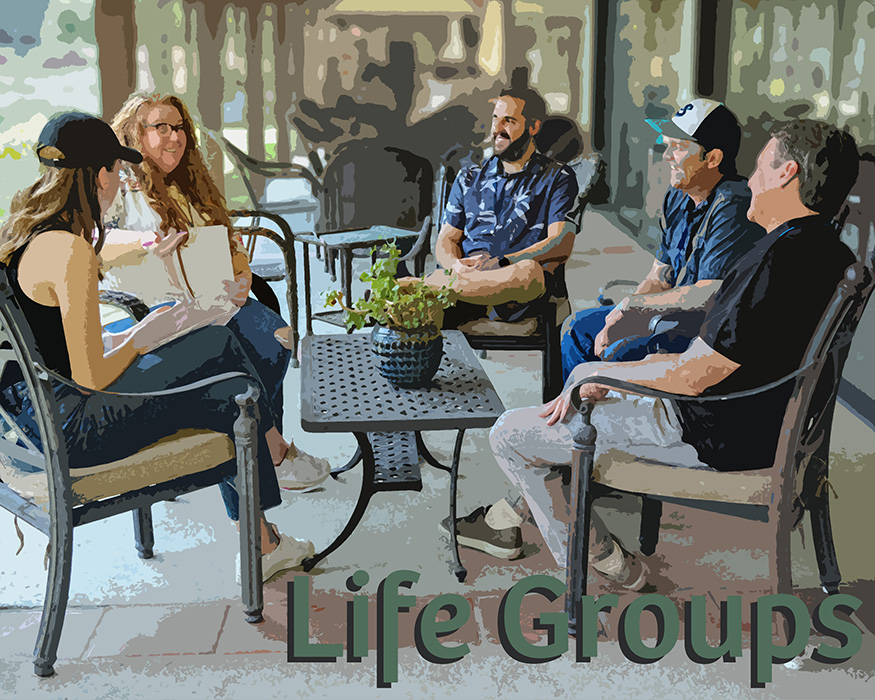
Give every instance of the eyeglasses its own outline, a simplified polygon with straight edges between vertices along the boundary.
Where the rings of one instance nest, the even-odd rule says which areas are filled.
[[[173,132],[177,132],[183,131],[184,127],[183,123],[172,125],[168,123],[156,123],[154,124],[146,124],[144,128],[154,128],[161,137],[167,137]]]

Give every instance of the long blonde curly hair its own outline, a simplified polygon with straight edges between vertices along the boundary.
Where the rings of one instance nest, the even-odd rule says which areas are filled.
[[[144,155],[143,164],[130,166],[151,206],[160,217],[163,232],[185,230],[192,225],[191,216],[169,193],[169,187],[176,185],[196,212],[210,225],[219,224],[230,227],[231,223],[223,196],[210,175],[198,147],[193,121],[185,105],[179,97],[172,95],[137,93],[129,98],[113,119],[111,125],[122,144],[142,152],[142,139],[145,127],[144,114],[146,106],[167,105],[174,107],[181,115],[183,128],[186,138],[186,149],[178,166],[170,174],[165,174]]]
[[[92,167],[72,168],[43,167],[43,173],[33,185],[17,192],[11,201],[7,219],[0,229],[0,263],[7,264],[14,252],[26,246],[33,237],[44,231],[55,229],[69,230],[94,244],[95,252],[100,252],[105,238],[105,234],[98,195],[98,170]],[[110,169],[114,166],[110,163],[106,167]],[[98,235],[93,238],[94,230]]]

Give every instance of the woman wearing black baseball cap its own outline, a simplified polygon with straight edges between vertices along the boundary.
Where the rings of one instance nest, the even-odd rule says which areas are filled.
[[[244,372],[258,384],[258,375],[233,333],[222,326],[195,330],[153,351],[156,346],[185,322],[186,309],[180,305],[155,311],[130,329],[123,341],[104,355],[98,302],[99,252],[104,240],[102,216],[119,189],[119,161],[141,163],[141,153],[121,145],[109,125],[94,116],[70,112],[52,118],[41,132],[35,153],[45,168],[36,183],[14,195],[6,222],[0,228],[0,261],[48,368],[86,388],[116,392],[158,391],[230,371]],[[246,389],[247,381],[237,378],[168,397],[134,398],[101,394],[85,394],[57,381],[53,387],[61,412],[68,417],[63,429],[72,469],[118,460],[183,428],[211,429],[233,435],[233,424],[239,412],[234,397]],[[295,566],[314,549],[311,543],[280,536],[274,527],[262,519],[263,578]],[[259,427],[258,464],[262,510],[279,505],[282,499],[263,430]],[[24,381],[1,387],[22,429],[38,442],[39,436]],[[237,512],[237,493],[230,478],[220,486],[230,516]],[[266,404],[260,406],[261,415],[270,415]]]

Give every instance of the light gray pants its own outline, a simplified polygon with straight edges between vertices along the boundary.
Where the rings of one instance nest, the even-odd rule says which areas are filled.
[[[572,446],[572,434],[581,424],[581,417],[572,409],[565,421],[548,427],[545,418],[538,417],[544,407],[536,406],[511,410],[502,415],[491,430],[490,441],[498,464],[520,492],[507,494],[507,501],[514,507],[524,498],[558,566],[565,568],[570,525],[574,518],[570,503]],[[702,466],[694,448],[681,440],[681,433],[677,418],[671,406],[659,400],[611,391],[606,399],[596,404],[592,414],[592,422],[597,431],[595,460],[604,459],[604,452],[610,448],[620,448],[637,457],[663,461],[682,466]],[[590,532],[590,554],[597,559],[613,550],[611,535],[601,518],[593,511]]]

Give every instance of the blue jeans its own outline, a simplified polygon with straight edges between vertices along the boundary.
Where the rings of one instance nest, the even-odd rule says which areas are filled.
[[[182,429],[208,429],[226,433],[233,440],[233,425],[240,412],[234,396],[244,392],[248,383],[254,383],[262,394],[258,404],[261,419],[258,426],[257,463],[260,485],[260,500],[263,511],[280,504],[281,496],[275,470],[265,437],[270,425],[263,417],[270,415],[270,406],[256,369],[233,332],[222,326],[211,326],[194,331],[148,354],[138,357],[106,391],[111,392],[155,392],[180,386],[225,372],[241,371],[252,379],[236,378],[222,381],[205,388],[165,397],[131,397],[84,393],[59,383],[54,387],[71,469],[122,459],[168,435]],[[40,441],[28,392],[22,381],[16,387],[22,411],[18,416],[18,423],[39,447]],[[232,476],[219,484],[227,512],[232,521],[239,519],[239,499]]]
[[[594,352],[594,339],[604,327],[606,318],[615,307],[606,306],[583,310],[576,313],[566,324],[562,334],[561,349],[563,381],[567,379],[573,369],[581,363],[603,361],[625,362],[639,360],[655,352],[657,346],[669,352],[684,352],[692,339],[688,337],[670,337],[665,334],[656,335],[634,336],[619,339],[607,347],[600,358]]]
[[[287,325],[280,316],[256,300],[249,298],[246,302],[226,325],[235,335],[257,371],[257,375],[266,391],[266,397],[270,411],[262,415],[262,419],[282,431],[283,401],[283,382],[291,357],[291,352],[282,346],[274,337],[274,332]],[[106,325],[105,330],[115,333],[121,332],[133,326],[136,321],[126,318]],[[172,302],[155,305],[150,311],[172,304]]]
[[[267,393],[266,397],[273,417],[273,425],[282,432],[283,402],[283,381],[291,359],[291,351],[282,346],[274,336],[275,331],[288,325],[283,318],[257,300],[249,298],[226,326],[233,332],[252,362]]]

